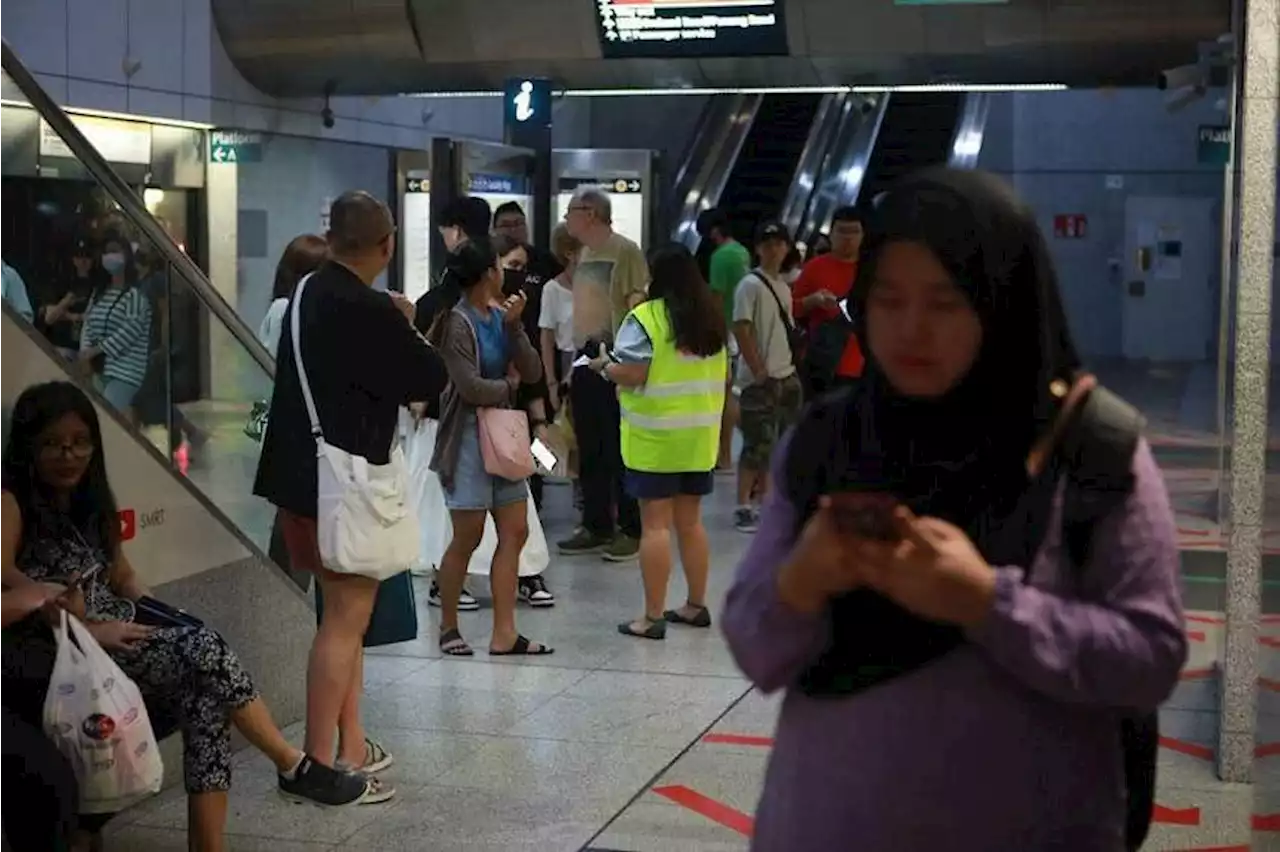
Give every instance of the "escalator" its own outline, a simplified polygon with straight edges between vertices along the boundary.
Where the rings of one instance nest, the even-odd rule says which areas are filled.
[[[767,94],[762,97],[754,119],[716,205],[728,212],[735,238],[750,246],[756,225],[761,221],[778,218],[781,214],[824,100],[823,95]]]
[[[6,144],[29,131],[55,150],[66,169],[79,175],[91,204],[71,206],[44,203],[25,210],[6,203],[3,216],[41,218],[41,227],[20,229],[7,217],[3,234],[27,233],[29,240],[8,239],[3,247],[5,264],[26,278],[27,293],[72,292],[73,283],[48,272],[47,256],[90,256],[97,265],[105,241],[127,257],[114,284],[140,290],[146,297],[112,336],[112,351],[142,353],[146,379],[118,409],[101,393],[102,381],[70,348],[57,349],[48,338],[51,301],[33,298],[37,327],[7,300],[3,312],[3,399],[7,412],[26,387],[52,381],[73,382],[93,401],[102,437],[94,452],[104,461],[118,510],[123,550],[143,583],[165,602],[191,610],[223,633],[250,671],[255,671],[278,720],[287,721],[300,716],[307,650],[315,619],[299,589],[268,556],[274,510],[251,493],[259,446],[243,430],[253,403],[270,395],[274,361],[202,271],[145,206],[140,188],[128,185],[47,94],[5,42],[2,60],[7,109],[16,107],[18,121],[6,124]],[[99,267],[103,286],[111,276]],[[47,144],[56,135],[60,146]]]
[[[952,161],[954,145],[965,110],[965,94],[958,92],[902,92],[889,94],[886,106],[857,198],[860,203],[869,203],[905,175],[931,165],[942,165]]]

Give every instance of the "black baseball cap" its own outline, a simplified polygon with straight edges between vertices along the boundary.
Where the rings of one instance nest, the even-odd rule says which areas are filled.
[[[757,244],[768,241],[775,240],[781,240],[790,245],[792,241],[791,235],[785,225],[775,221],[769,221],[761,224],[757,229],[755,237],[755,241]]]

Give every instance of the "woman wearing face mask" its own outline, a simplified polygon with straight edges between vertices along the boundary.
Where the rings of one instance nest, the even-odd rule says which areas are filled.
[[[527,510],[528,489],[524,481],[511,481],[487,472],[481,453],[477,409],[515,406],[520,385],[536,382],[541,374],[540,360],[524,330],[521,316],[525,305],[523,294],[503,294],[503,274],[489,240],[477,239],[459,246],[447,261],[464,294],[435,332],[435,344],[443,357],[451,381],[441,398],[441,419],[431,467],[440,477],[454,530],[438,571],[442,602],[440,650],[448,656],[470,656],[474,653],[458,630],[458,601],[470,558],[480,544],[488,517],[493,517],[497,541],[489,573],[494,612],[489,649],[490,655],[544,655],[553,649],[523,637],[516,631],[515,614],[519,557],[528,537]]]
[[[850,311],[868,348],[865,381],[814,407],[778,451],[762,522],[729,594],[722,624],[737,662],[761,690],[787,690],[755,823],[754,850],[847,849],[851,837],[867,852],[1051,850],[1114,852],[1136,847],[1126,832],[1126,792],[1135,793],[1120,732],[1124,719],[1151,714],[1173,689],[1186,656],[1174,521],[1161,476],[1145,440],[1118,462],[1127,486],[1105,514],[1091,521],[1082,551],[1065,515],[1079,473],[1096,455],[1066,452],[1059,438],[1083,422],[1091,392],[1070,339],[1048,250],[1031,213],[996,179],[979,173],[936,170],[907,179],[885,195],[872,217]]]
[[[138,273],[130,241],[114,233],[104,240],[100,262],[102,268],[109,277],[108,283],[93,294],[85,314],[79,354],[79,366],[87,373],[92,373],[104,398],[119,412],[129,414],[134,398],[146,377],[149,361],[151,310],[149,299],[137,285]]]

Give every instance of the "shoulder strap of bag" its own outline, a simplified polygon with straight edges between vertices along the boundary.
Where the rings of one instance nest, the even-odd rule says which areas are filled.
[[[300,280],[296,286],[290,311],[290,333],[297,374],[310,422],[312,434],[317,440],[323,439],[323,433],[314,399],[302,357],[300,338],[300,309],[305,288],[313,274],[309,273]]]
[[[750,273],[754,276],[763,284],[766,290],[773,298],[778,310],[780,319],[789,334],[793,333],[795,328],[783,304],[781,299],[770,281],[758,270],[753,269]]]

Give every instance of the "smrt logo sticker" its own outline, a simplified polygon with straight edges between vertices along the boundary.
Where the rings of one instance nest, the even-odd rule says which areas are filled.
[[[67,696],[74,694],[76,690],[76,686],[71,683],[63,683],[58,686],[58,695]]]
[[[112,718],[104,714],[93,714],[84,720],[82,724],[82,730],[85,735],[94,740],[103,741],[107,740],[116,731],[116,723]]]
[[[123,718],[123,724],[127,725],[133,723],[138,718],[139,714],[138,708],[136,706],[130,708],[125,714]]]
[[[123,509],[118,512],[120,527],[120,537],[121,541],[128,541],[132,539],[136,536],[137,528],[137,520],[136,511],[132,509]]]

